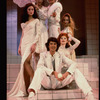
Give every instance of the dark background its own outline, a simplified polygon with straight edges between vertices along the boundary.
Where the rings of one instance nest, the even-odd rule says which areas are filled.
[[[69,13],[72,17],[75,23],[77,30],[75,32],[75,37],[81,41],[81,43],[75,51],[76,51],[76,54],[77,56],[82,55],[87,55],[86,48],[87,50],[86,45],[87,45],[86,32],[86,28],[85,24],[86,26],[85,21],[85,0],[59,0],[59,3],[60,1],[63,7],[63,10],[61,14],[61,18],[65,13]],[[18,35],[17,42],[18,40],[17,46],[18,44],[17,48],[19,45],[20,38],[21,32],[20,23],[20,19],[23,9],[18,7],[17,11],[18,9]],[[46,0],[45,1],[45,6],[48,6],[48,2],[46,2]],[[62,30],[62,25],[61,28]]]

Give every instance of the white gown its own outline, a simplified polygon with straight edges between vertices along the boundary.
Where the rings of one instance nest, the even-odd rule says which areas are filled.
[[[42,6],[42,8],[37,11],[40,21],[40,30],[41,34],[40,39],[41,43],[40,41],[41,45],[40,44],[41,47],[41,52],[47,51],[46,50],[45,42],[46,43],[48,39],[48,34],[46,25],[47,15],[47,7]]]
[[[70,48],[64,49],[66,48],[63,48],[64,52],[65,55],[69,58],[74,61],[76,60],[76,56],[75,49],[77,48],[77,44],[79,43],[80,44],[78,40],[76,38],[76,41],[73,37],[74,40],[73,40],[76,44],[74,46],[75,48],[73,48],[70,44]],[[68,27],[66,27],[60,32],[69,33],[73,34],[71,30],[70,29],[69,25]],[[73,51],[72,52],[72,50],[73,50]],[[67,53],[67,54],[66,55],[66,53]],[[76,47],[75,47],[75,46],[76,46]]]
[[[13,87],[10,92],[7,93],[7,96],[23,96],[27,95],[26,93],[26,89],[24,79],[24,67],[23,65],[26,59],[29,55],[31,53],[30,48],[31,47],[33,43],[34,43],[38,44],[36,45],[36,51],[34,52],[39,52],[40,47],[39,49],[39,43],[38,43],[39,41],[40,32],[39,25],[39,21],[38,19],[34,19],[34,20],[28,23],[29,24],[23,23],[21,25],[22,29],[24,33],[24,35],[22,39],[21,48],[22,59],[21,62],[20,71]]]
[[[70,47],[66,48],[61,46],[59,47],[58,52],[62,53],[67,57],[74,61],[76,60],[75,49],[79,46],[80,42],[79,40],[74,37],[71,37],[71,39],[76,43],[74,45],[70,45]]]

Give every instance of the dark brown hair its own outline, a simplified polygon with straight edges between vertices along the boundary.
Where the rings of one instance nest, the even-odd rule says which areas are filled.
[[[57,47],[56,52],[58,50],[59,46],[59,44],[56,38],[54,37],[50,37],[45,45],[47,49],[48,52],[49,50],[49,44],[52,40],[52,42],[56,42],[57,43]]]
[[[34,10],[33,18],[38,18],[38,16],[35,8],[33,4],[31,3],[29,3],[24,6],[26,7],[23,7],[23,13],[21,18],[22,18],[21,22],[24,22],[28,21],[29,14],[28,16],[27,12],[27,8],[31,6],[33,6]]]

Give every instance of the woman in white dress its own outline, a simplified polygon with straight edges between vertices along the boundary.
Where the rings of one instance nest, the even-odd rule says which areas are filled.
[[[40,27],[39,20],[37,18],[36,10],[34,8],[33,4],[30,3],[25,6],[23,15],[22,20],[23,23],[21,23],[22,32],[22,36],[21,36],[18,52],[20,56],[21,54],[22,59],[21,62],[21,66],[20,71],[13,87],[9,93],[6,95],[11,96],[26,96],[27,94],[27,89],[30,83],[30,78],[33,78],[34,74],[34,71],[31,65],[32,55],[33,54],[35,54],[35,52],[38,53],[40,53],[39,43],[40,31]]]
[[[72,52],[76,50],[75,49],[79,46],[80,42],[80,41],[68,33],[60,33],[60,35],[58,37],[58,41],[60,45],[58,52],[59,50],[59,52],[64,54],[66,57],[70,58],[70,59],[75,61],[75,57],[74,60],[71,55],[74,53]],[[73,40],[75,44],[71,45],[69,41],[69,40],[72,41]]]
[[[70,14],[68,13],[67,13],[63,15],[61,22],[63,26],[63,30],[59,33],[68,33],[73,36],[74,36],[74,32],[76,29],[75,23]],[[69,57],[73,60],[76,60],[76,54],[74,49],[73,51],[70,56],[72,57]],[[70,42],[68,43],[71,45]],[[70,41],[70,39],[68,40]]]
[[[76,30],[76,28],[75,23],[73,19],[69,13],[65,13],[67,14],[64,14],[61,21],[64,28],[62,28],[64,29],[60,32],[69,33],[73,36],[74,36],[74,30]]]

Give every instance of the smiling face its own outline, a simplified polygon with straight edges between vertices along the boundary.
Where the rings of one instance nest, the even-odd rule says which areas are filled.
[[[70,20],[68,16],[65,16],[63,19],[63,25],[66,27],[70,22]]]
[[[51,52],[55,52],[57,48],[57,43],[52,41],[50,41],[49,46],[49,51]]]
[[[66,44],[68,41],[66,36],[61,36],[60,41],[60,45],[66,45]]]
[[[34,7],[33,6],[29,6],[27,9],[27,13],[30,17],[31,16],[34,14]]]

